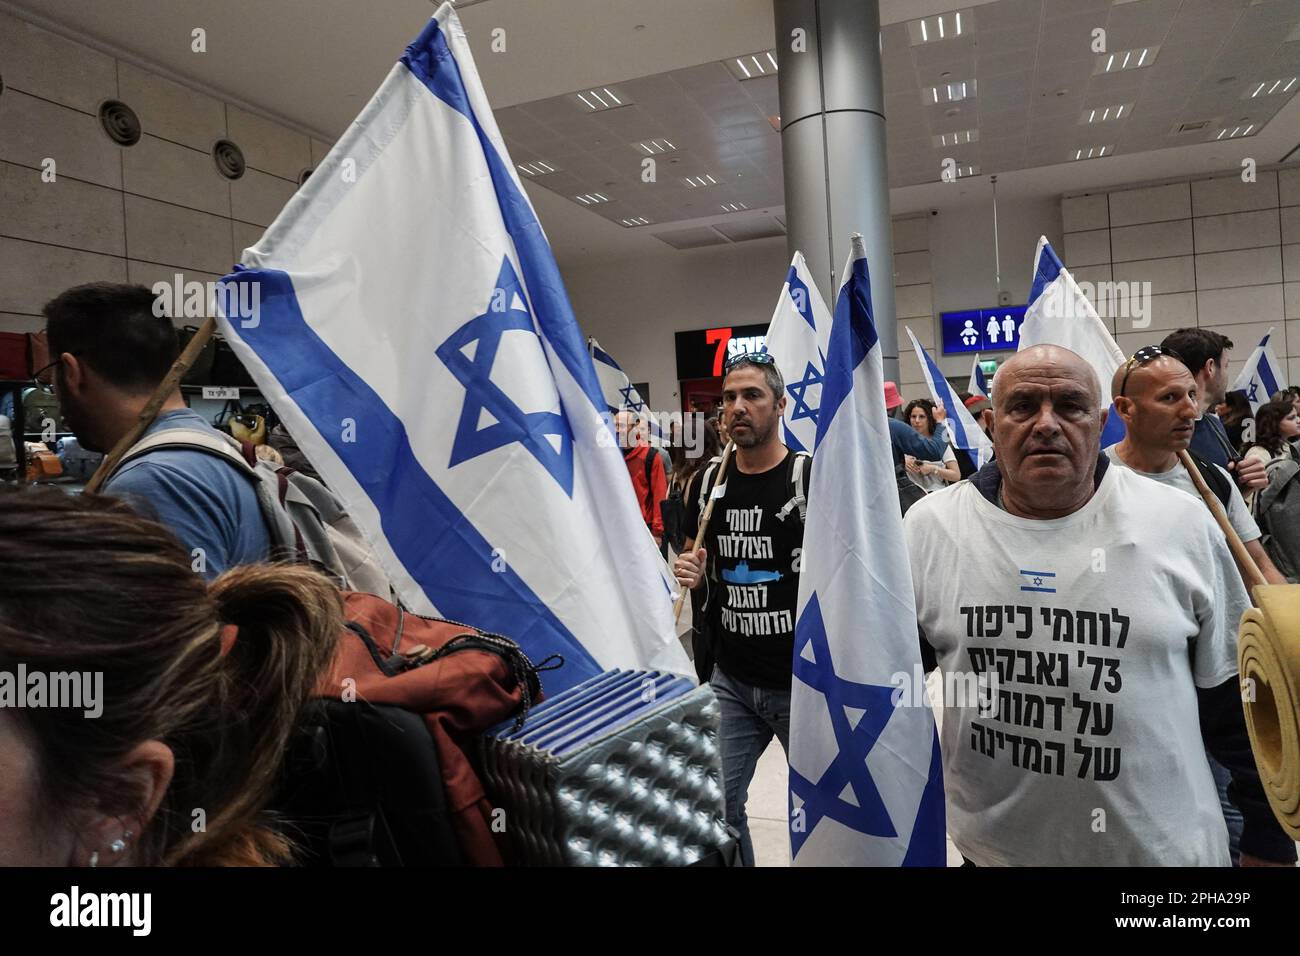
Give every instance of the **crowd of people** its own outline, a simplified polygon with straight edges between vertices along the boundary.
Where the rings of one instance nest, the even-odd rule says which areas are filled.
[[[885,396],[924,662],[931,669],[996,673],[1002,688],[995,713],[956,707],[942,721],[949,831],[968,865],[1292,864],[1296,851],[1270,811],[1246,733],[1236,672],[1236,626],[1249,601],[1248,581],[1180,461],[1186,448],[1268,582],[1288,581],[1253,518],[1282,462],[1295,462],[1300,390],[1277,395],[1251,417],[1225,394],[1229,341],[1214,332],[1179,330],[1123,364],[1105,396],[1092,368],[1068,350],[1046,345],[1020,351],[997,371],[991,399],[963,396],[994,442],[996,458],[978,470],[943,427],[943,410],[922,399],[904,404],[891,382]],[[184,442],[146,441],[168,431],[215,432],[174,390],[145,434],[146,443],[91,496],[30,488],[0,495],[0,670],[102,673],[105,698],[99,721],[65,710],[0,708],[0,865],[277,865],[293,860],[293,843],[267,812],[296,721],[343,628],[342,605],[336,583],[302,564],[278,562],[255,483],[221,454]],[[774,736],[788,748],[793,649],[806,504],[815,491],[815,458],[782,443],[785,385],[770,353],[738,354],[726,363],[721,413],[705,424],[701,454],[652,447],[629,412],[614,420],[641,515],[691,600],[693,663],[718,697],[726,818],[740,834],[741,859],[754,863],[744,806],[757,761]],[[68,290],[45,307],[55,386],[64,420],[88,450],[108,451],[129,431],[178,356],[175,330],[144,287],[98,284]],[[1099,438],[1110,404],[1127,429],[1124,441],[1103,450]],[[862,639],[872,640],[872,609],[863,608]],[[735,456],[723,481],[719,465],[729,442]]]

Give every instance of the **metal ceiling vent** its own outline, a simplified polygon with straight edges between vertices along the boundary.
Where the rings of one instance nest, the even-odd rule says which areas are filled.
[[[104,130],[115,143],[122,146],[134,146],[141,138],[141,125],[137,116],[131,108],[120,101],[108,100],[102,104],[99,110],[99,119]]]
[[[212,154],[218,170],[223,177],[232,180],[241,178],[245,170],[245,161],[242,152],[237,145],[228,140],[223,139],[217,141],[212,150]]]

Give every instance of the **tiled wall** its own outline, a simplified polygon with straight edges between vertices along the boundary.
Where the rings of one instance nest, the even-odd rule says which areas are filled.
[[[0,96],[0,330],[24,331],[42,328],[41,306],[60,291],[76,284],[98,280],[150,284],[180,272],[188,279],[208,280],[224,275],[271,222],[296,189],[300,174],[322,160],[329,144],[0,12],[0,63],[5,89]],[[136,112],[144,132],[132,147],[120,147],[103,132],[97,114],[102,101],[120,99]],[[230,139],[242,149],[247,168],[240,180],[229,181],[219,173],[210,151],[218,139]],[[56,181],[42,182],[42,163],[54,159]]]
[[[929,397],[919,362],[906,330],[910,328],[920,343],[932,356],[936,354],[936,320],[934,315],[928,216],[920,216],[892,220],[895,309],[898,321],[899,383],[900,391],[905,399]]]
[[[1276,328],[1271,345],[1286,364],[1290,383],[1300,383],[1300,165],[1257,172],[1255,182],[1243,182],[1240,174],[1062,199],[1065,263],[1079,281],[1148,281],[1153,285],[1149,327],[1135,329],[1131,319],[1109,316],[1099,307],[1126,356],[1146,344],[1158,343],[1170,330],[1181,327],[1207,327],[1227,335],[1234,343],[1229,371],[1232,378],[1269,328]]]

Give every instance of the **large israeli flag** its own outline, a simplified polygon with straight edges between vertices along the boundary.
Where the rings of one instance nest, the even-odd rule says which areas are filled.
[[[606,421],[604,398],[548,243],[502,142],[458,19],[445,2],[344,135],[226,282],[246,301],[258,293],[261,306],[252,320],[222,319],[222,329],[279,416],[373,543],[402,598],[412,609],[470,623],[517,640],[534,662],[561,653],[565,666],[546,676],[552,693],[612,667],[646,667],[688,673],[691,668],[674,634],[667,571],[639,513],[624,461]]]
[[[1273,350],[1269,340],[1275,329],[1271,328],[1247,359],[1231,390],[1236,391],[1244,391],[1253,413],[1257,412],[1261,405],[1268,403],[1273,394],[1288,387],[1285,371]]]
[[[801,253],[796,251],[794,255],[765,339],[766,350],[772,354],[786,384],[787,404],[782,419],[783,438],[786,445],[798,451],[811,451],[815,440],[825,364],[825,350],[830,337],[831,316]]]
[[[899,674],[909,681],[921,671],[913,587],[904,541],[883,391],[882,357],[872,310],[869,278],[862,237],[855,236],[835,309],[829,345],[804,534],[793,667],[790,749],[790,832],[795,865],[945,865],[946,851],[941,760],[935,724],[921,687],[893,702]]]
[[[592,337],[587,340],[593,364],[606,406],[611,415],[623,410],[632,411],[642,425],[647,439],[651,445],[662,446],[664,442],[659,425],[639,393],[616,360]]]
[[[1026,315],[1021,327],[1018,350],[1041,344],[1057,345],[1071,350],[1086,360],[1097,373],[1102,405],[1111,409],[1100,439],[1103,448],[1122,440],[1126,431],[1110,400],[1111,381],[1115,371],[1126,360],[1106,326],[1045,237],[1040,237],[1035,255],[1033,278]]]
[[[947,417],[945,421],[953,446],[967,452],[978,469],[993,459],[993,444],[957,396],[933,359],[920,344],[912,330],[907,330],[934,402],[944,408]]]

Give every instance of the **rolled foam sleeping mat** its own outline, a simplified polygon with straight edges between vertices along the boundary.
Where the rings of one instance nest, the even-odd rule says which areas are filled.
[[[1253,593],[1258,606],[1244,613],[1239,631],[1238,658],[1246,720],[1251,744],[1267,797],[1278,820],[1291,838],[1300,841],[1300,584],[1257,586]]]

